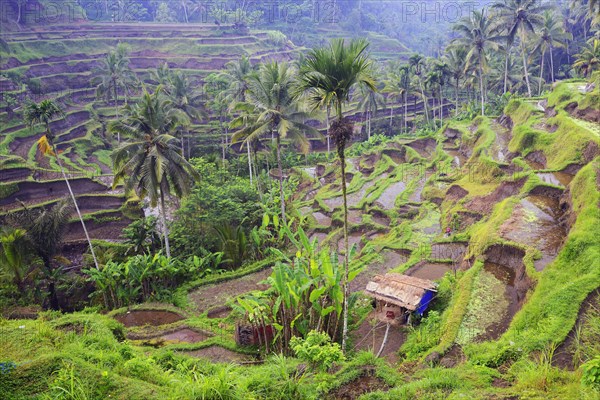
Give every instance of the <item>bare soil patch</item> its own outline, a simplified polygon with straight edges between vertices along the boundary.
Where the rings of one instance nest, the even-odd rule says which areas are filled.
[[[504,181],[491,193],[487,195],[474,198],[473,200],[469,202],[467,206],[469,209],[478,213],[488,214],[496,203],[500,202],[508,197],[518,194],[522,186],[523,186],[527,178],[523,178],[513,181]]]
[[[353,340],[354,350],[358,350],[371,351],[376,354],[379,350],[385,336],[386,324],[378,321],[375,316],[374,310],[351,335]],[[406,333],[402,327],[395,326],[391,326],[388,335],[387,342],[380,356],[384,358],[389,362],[393,364],[397,363],[398,359],[397,352],[405,341],[406,337]]]
[[[354,380],[339,387],[328,394],[326,399],[331,400],[353,400],[358,399],[361,395],[377,391],[386,391],[391,388],[381,379],[371,374],[365,373]]]
[[[219,346],[214,345],[202,349],[191,351],[187,351],[183,354],[194,357],[202,358],[206,358],[214,362],[223,363],[242,363],[251,360],[249,356],[238,353],[232,351]]]
[[[207,317],[212,319],[219,318],[225,318],[231,313],[232,309],[231,307],[227,306],[221,306],[212,309],[208,311],[207,316]]]
[[[126,327],[142,326],[146,325],[157,326],[168,324],[183,320],[184,317],[174,312],[161,310],[132,310],[122,314],[116,315],[114,318]]]
[[[191,299],[196,305],[200,313],[211,308],[224,305],[229,298],[235,297],[254,290],[264,290],[268,288],[268,285],[259,283],[267,278],[272,272],[271,267],[266,269],[235,279],[212,285],[202,286],[190,294]]]
[[[407,262],[410,255],[410,250],[385,250],[382,254],[382,260],[373,262],[369,265],[349,283],[349,288],[350,292],[355,292],[364,290],[369,281],[377,275],[381,275]]]
[[[406,271],[405,275],[411,276],[423,279],[434,280],[438,280],[444,277],[447,272],[453,272],[453,265],[449,263],[441,263],[435,262],[421,261]]]

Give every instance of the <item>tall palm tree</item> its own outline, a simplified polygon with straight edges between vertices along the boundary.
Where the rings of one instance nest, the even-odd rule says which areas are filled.
[[[488,58],[488,50],[497,50],[499,47],[498,43],[502,40],[501,36],[497,35],[491,20],[486,16],[485,11],[473,11],[471,15],[463,19],[453,27],[462,37],[455,39],[453,43],[464,47],[468,52],[466,56],[466,66],[465,70],[472,66],[476,67],[478,72],[481,101],[481,115],[485,115],[485,97],[484,72],[487,68]]]
[[[224,102],[229,103],[228,110],[233,112],[238,104],[246,101],[246,94],[249,88],[249,77],[256,72],[250,60],[247,56],[242,56],[240,59],[228,62],[225,66],[227,69],[218,76],[230,84],[224,91],[222,95]],[[229,127],[235,129],[245,125],[248,121],[249,113],[248,107],[242,106],[242,109],[237,111],[242,111],[242,115],[238,116],[236,122],[231,121]],[[252,163],[251,150],[253,147],[251,142],[245,142],[247,147],[250,183],[253,184],[252,169]]]
[[[39,103],[30,103],[26,105],[24,115],[25,122],[33,129],[37,125],[43,125],[46,133],[38,140],[38,147],[43,154],[48,155],[53,155],[59,167],[68,189],[71,198],[80,221],[96,268],[99,268],[92,243],[88,233],[87,229],[70,184],[65,172],[54,141],[55,136],[50,127],[51,120],[57,117],[64,118],[64,114],[58,105],[51,100],[44,100]]]
[[[281,157],[281,140],[288,138],[298,143],[304,152],[308,152],[308,142],[305,134],[319,135],[317,131],[304,123],[309,114],[299,109],[298,104],[292,96],[292,89],[294,82],[295,71],[289,68],[287,63],[273,62],[261,65],[257,74],[250,77],[248,83],[247,104],[252,109],[248,111],[253,115],[242,129],[233,134],[233,142],[245,141],[248,146],[253,142],[268,135],[275,139],[278,168],[282,222],[286,225],[287,221],[285,210],[285,199],[283,187],[283,171]]]
[[[453,82],[455,93],[455,116],[458,115],[459,104],[459,91],[461,80],[465,78],[465,74],[467,50],[461,46],[448,46],[444,61],[447,67],[450,78]]]
[[[203,106],[200,101],[202,94],[189,83],[187,76],[180,72],[173,72],[169,74],[167,85],[163,86],[165,93],[171,102],[173,107],[183,112],[191,120],[199,120],[207,116]],[[184,139],[188,132],[188,125],[181,125],[181,146],[182,154],[185,159],[185,150]],[[188,145],[188,153],[191,152]],[[189,145],[189,137],[188,142]]]
[[[421,90],[421,97],[423,98],[424,110],[424,115],[425,113],[427,123],[429,123],[429,117],[427,97],[425,93],[425,90],[422,78],[425,74],[426,64],[426,60],[422,55],[418,54],[413,54],[409,59],[408,63],[412,70],[412,71],[417,78],[419,86]]]
[[[56,271],[53,266],[53,262],[60,248],[72,210],[71,207],[66,200],[62,200],[50,208],[23,209],[12,213],[7,217],[9,225],[19,228],[24,229],[26,238],[35,253],[42,261],[44,265],[44,274],[48,282],[48,291],[50,308],[54,310],[59,310],[59,304],[56,292]]]
[[[502,0],[494,3],[492,7],[496,8],[500,13],[500,18],[503,22],[507,32],[506,36],[508,45],[507,52],[514,42],[515,36],[519,35],[525,80],[529,97],[532,97],[531,85],[529,80],[529,76],[527,63],[526,44],[526,33],[535,33],[535,28],[543,23],[543,19],[541,13],[549,7],[545,4],[540,4],[539,0]]]
[[[433,64],[432,73],[436,76],[433,80],[434,86],[438,88],[439,100],[439,107],[440,105],[439,113],[440,121],[443,126],[443,114],[444,110],[443,103],[443,88],[447,82],[449,77],[450,73],[448,66],[444,61],[438,61]]]
[[[357,110],[365,114],[365,121],[367,129],[368,139],[371,137],[371,120],[374,114],[376,114],[379,109],[385,107],[385,100],[382,94],[376,91],[365,85],[359,85],[357,91],[358,101]]]
[[[592,43],[585,46],[580,53],[576,55],[577,59],[573,64],[573,67],[580,73],[587,77],[591,76],[594,71],[600,70],[600,39],[594,39]]]
[[[400,65],[396,63],[391,63],[387,72],[385,80],[385,84],[383,91],[388,94],[388,96],[391,101],[398,100],[402,101],[404,106],[404,127],[406,132],[407,124],[407,98],[410,87],[409,73],[410,69],[408,65]],[[390,106],[390,128],[392,127],[393,109],[393,102]]]
[[[543,22],[536,41],[533,53],[541,53],[539,84],[538,91],[538,95],[541,95],[542,84],[544,69],[544,61],[546,52],[549,52],[550,58],[551,81],[554,82],[554,67],[553,50],[557,47],[565,47],[565,42],[568,40],[572,40],[572,36],[570,33],[566,32],[561,21],[557,18],[555,13],[554,13],[549,10],[545,10],[543,16]]]
[[[165,195],[173,193],[179,198],[188,194],[194,181],[200,179],[197,171],[181,155],[177,145],[177,140],[172,134],[187,118],[183,112],[173,107],[172,102],[165,97],[160,86],[152,95],[144,89],[141,99],[136,105],[126,107],[126,117],[121,121],[113,121],[109,126],[109,130],[125,134],[132,139],[112,152],[114,175],[113,187],[124,181],[125,189],[134,189],[140,198],[148,197],[154,208],[158,203],[167,258],[171,256],[166,218]]]
[[[335,111],[336,119],[331,125],[331,135],[334,140],[341,167],[341,173],[344,217],[345,273],[343,282],[344,290],[342,348],[345,352],[348,329],[348,282],[349,260],[347,195],[345,165],[345,148],[353,133],[353,124],[343,117],[342,110],[344,104],[348,103],[351,91],[356,85],[364,85],[373,90],[377,90],[372,74],[372,61],[369,56],[368,51],[369,43],[363,39],[357,39],[350,41],[347,46],[343,39],[335,39],[330,42],[329,46],[311,50],[307,56],[299,74],[298,95],[304,95],[313,108],[332,107]]]
[[[226,94],[227,100],[231,102],[232,104],[236,102],[244,102],[246,94],[249,88],[249,78],[251,74],[255,72],[254,68],[250,60],[247,56],[242,56],[240,59],[228,62],[225,66],[226,69],[223,73],[219,74],[229,82],[229,87],[225,90]]]
[[[107,102],[113,100],[117,119],[119,118],[118,107],[118,97],[119,89],[123,89],[127,99],[127,93],[135,88],[137,80],[135,73],[130,69],[129,60],[127,53],[126,48],[120,45],[115,52],[109,52],[103,60],[101,66],[95,70],[96,76],[91,80],[92,85],[97,86],[96,95],[105,98]],[[120,144],[120,134],[118,133],[117,139]]]

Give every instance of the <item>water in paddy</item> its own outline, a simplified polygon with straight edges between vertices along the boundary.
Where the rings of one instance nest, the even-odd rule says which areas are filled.
[[[434,280],[438,280],[444,277],[447,272],[452,272],[452,265],[447,263],[438,263],[426,262],[422,264],[418,264],[406,271],[406,275],[407,275],[423,279]]]

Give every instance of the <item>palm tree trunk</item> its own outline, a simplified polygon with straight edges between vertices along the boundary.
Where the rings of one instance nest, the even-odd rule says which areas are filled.
[[[168,234],[168,230],[166,218],[166,213],[164,197],[164,191],[161,184],[160,192],[161,202],[160,206],[160,210],[159,210],[161,218],[163,234],[165,245],[165,249],[167,258],[171,258],[169,239]]]
[[[485,115],[484,108],[484,92],[483,75],[483,71],[481,63],[481,61],[480,60],[479,67],[479,77],[480,83],[481,103],[481,115],[483,116]]]
[[[541,59],[540,74],[539,79],[538,96],[542,95],[541,94],[542,87],[542,83],[544,67],[544,62],[545,50],[543,50],[542,53]]]
[[[186,157],[185,152],[184,135],[184,131],[182,128],[181,133],[181,149],[182,153],[181,153],[183,158],[185,159]]]
[[[390,107],[390,121],[389,125],[390,129],[392,128],[393,124],[393,102]]]
[[[113,82],[114,99],[115,109],[115,115],[117,120],[119,119],[118,106],[118,93],[116,84]],[[117,131],[117,138],[119,145],[120,143],[120,133],[121,132]]]
[[[248,163],[250,182],[251,187],[253,184],[252,164],[251,157],[250,147],[250,143],[247,143],[247,149]]]
[[[551,80],[553,84],[555,80],[554,76],[554,72],[553,55],[553,49],[551,45],[550,48],[550,55],[551,73]]]
[[[187,7],[186,2],[187,1],[183,0],[182,1],[181,3],[184,11],[184,16],[186,24],[187,23],[189,23]]]
[[[504,95],[507,91],[508,77],[508,65],[510,48],[507,44],[507,47],[505,57],[505,61],[504,78],[504,82],[503,93]]]
[[[409,132],[408,131],[407,126],[407,113],[408,101],[408,97],[407,92],[405,92],[404,97],[404,121],[405,133]]]
[[[369,111],[368,110],[367,114],[368,138],[369,140],[371,137],[371,112]]]
[[[287,224],[285,208],[285,201],[283,185],[283,174],[281,158],[281,153],[280,136],[277,132],[276,137],[276,149],[279,175],[280,197],[281,207],[282,220],[285,226]]]
[[[440,112],[439,112],[441,124],[443,127],[443,105],[442,90],[442,86],[440,86],[439,94],[440,108]]]
[[[529,97],[532,97],[531,85],[530,84],[527,65],[525,50],[525,39],[523,31],[521,33],[521,42],[522,56],[524,71],[525,79],[527,87]]]
[[[327,109],[327,117],[326,115],[327,121],[327,150],[328,156],[329,158],[330,150],[330,133],[329,135],[330,127],[330,107],[328,104]]]
[[[62,176],[65,181],[79,219],[81,223],[85,236],[89,246],[90,250],[96,269],[99,270],[99,266],[90,237],[87,230],[86,226],[79,208],[75,197],[68,179],[65,172],[61,161],[60,160],[56,146],[52,143],[53,149],[57,163],[61,171]],[[50,134],[48,130],[47,129],[47,134]]]
[[[346,352],[346,344],[348,333],[348,288],[349,266],[349,257],[348,224],[347,193],[345,170],[345,145],[340,149],[338,149],[338,154],[341,163],[342,185],[344,219],[343,232],[344,230],[344,244],[345,248],[344,267],[344,275],[343,288],[344,292],[343,315],[342,342],[342,351]]]
[[[424,111],[426,118],[427,123],[429,123],[429,117],[428,110],[427,97],[426,97],[422,83],[421,81],[420,83],[421,91],[423,99],[424,109]]]
[[[455,116],[459,115],[458,114],[459,93],[458,87],[459,85],[459,79],[456,80],[455,93]]]

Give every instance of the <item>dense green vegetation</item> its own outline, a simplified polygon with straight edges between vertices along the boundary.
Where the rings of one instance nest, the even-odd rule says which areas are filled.
[[[0,392],[6,399],[428,399],[449,398],[596,399],[600,394],[600,248],[596,231],[600,220],[600,46],[598,1],[555,3],[532,0],[497,0],[482,10],[471,10],[455,20],[419,28],[409,44],[405,39],[416,21],[399,26],[389,21],[410,11],[361,1],[332,2],[330,9],[311,1],[286,1],[270,23],[265,9],[226,0],[219,9],[197,1],[76,1],[72,6],[79,23],[70,27],[67,13],[46,27],[37,27],[29,7],[49,11],[49,0],[6,1],[8,29],[1,39],[2,126],[0,133]],[[426,312],[396,316],[377,309],[366,283],[392,272],[433,282],[437,294]]]

